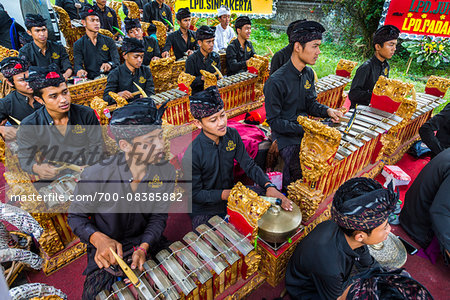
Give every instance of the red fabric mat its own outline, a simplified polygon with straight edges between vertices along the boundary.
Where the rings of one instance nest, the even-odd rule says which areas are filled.
[[[434,266],[429,260],[417,256],[417,255],[412,256],[408,255],[408,260],[404,267],[417,280],[427,287],[436,300],[447,299],[450,294],[450,271],[444,264],[441,257]],[[41,272],[28,272],[27,277],[29,282],[40,282],[55,286],[65,292],[68,296],[69,300],[76,300],[81,299],[81,293],[83,288],[84,278],[82,273],[86,265],[86,255],[82,257],[60,270],[47,277]],[[191,230],[191,225],[190,220],[187,214],[170,214],[165,234],[168,239],[172,241],[181,240],[184,235]],[[429,158],[421,159],[415,159],[407,153],[397,165],[410,175],[413,181],[421,170],[429,160]],[[274,288],[265,283],[250,295],[247,299],[253,300],[268,299],[274,299],[280,295],[284,288],[284,282]],[[406,234],[399,226],[393,226],[393,233],[401,236],[416,246]],[[400,191],[402,201],[408,187],[401,187]],[[384,177],[380,175],[376,179],[384,184]]]

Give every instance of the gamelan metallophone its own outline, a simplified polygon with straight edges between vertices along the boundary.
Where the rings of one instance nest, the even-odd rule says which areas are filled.
[[[332,108],[337,108],[342,106],[345,99],[343,97],[343,92],[346,86],[352,79],[332,74],[326,76],[319,79],[315,84],[317,95],[317,101],[322,104],[326,105]]]
[[[210,300],[214,299],[224,292],[227,288],[233,285],[240,279],[249,277],[248,270],[256,271],[256,269],[247,267],[247,258],[256,252],[249,239],[238,232],[235,228],[220,217],[216,216],[208,220],[211,227],[204,224],[196,228],[197,234],[191,231],[183,237],[184,242],[178,241],[171,244],[167,250],[161,250],[156,256],[156,261],[150,259],[144,263],[144,273],[137,270],[132,271],[138,278],[138,284],[126,284],[122,281],[115,282],[112,286],[112,291],[102,291],[97,295],[96,300],[117,299],[129,300],[140,299],[166,299],[170,300],[183,299]]]
[[[254,87],[257,77],[257,75],[246,72],[240,73],[218,80],[217,84],[222,98],[224,102],[224,107],[226,111],[232,110],[255,100],[254,91]],[[192,121],[193,119],[189,109],[189,99],[188,94],[177,89],[173,89],[168,91],[151,96],[151,97],[158,106],[167,100],[172,100],[167,104],[167,108],[163,117],[168,123],[176,126],[186,124]]]
[[[355,111],[353,124],[346,134],[347,122],[340,122],[335,128],[340,132],[341,138],[334,162],[334,166],[330,172],[322,177],[317,183],[318,188],[321,190],[325,197],[332,193],[344,182],[351,178],[365,167],[370,164],[373,156],[376,155],[375,150],[377,144],[383,134],[389,131],[389,129],[401,122],[402,118],[393,114],[377,109],[370,107],[360,105]],[[351,120],[355,109],[352,109],[344,115]]]
[[[407,125],[400,129],[397,136],[401,142],[400,145],[403,145],[418,136],[418,131],[425,122],[431,118],[431,115],[434,109],[446,101],[442,98],[431,95],[424,93],[417,93],[416,95],[417,105],[417,109],[416,109]]]
[[[402,121],[401,117],[368,106],[358,106],[355,113],[353,109],[345,114],[346,119],[332,127],[326,125],[302,116],[298,117],[298,121],[305,131],[300,150],[300,160],[303,178],[293,183],[288,186],[288,197],[300,206],[303,217],[306,221],[314,215],[320,203],[335,191],[342,183],[351,178],[370,164],[372,160],[380,150],[379,144],[382,136]],[[352,120],[352,127],[348,126],[348,120]]]
[[[357,62],[341,59],[338,63],[336,69],[336,74],[332,74],[324,77],[316,81],[315,85],[317,94],[317,101],[332,108],[338,108],[343,106],[344,101],[343,92],[348,83],[351,81],[351,74],[353,70],[356,66]]]

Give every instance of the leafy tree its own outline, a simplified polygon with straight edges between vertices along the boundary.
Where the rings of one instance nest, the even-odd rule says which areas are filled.
[[[378,27],[382,12],[385,0],[338,0],[332,1],[326,0],[324,6],[325,13],[329,13],[333,12],[335,16],[334,21],[342,32],[342,35],[346,43],[353,43],[358,42],[361,46],[361,51],[364,56],[368,57],[373,51],[372,40],[373,42],[373,34]]]

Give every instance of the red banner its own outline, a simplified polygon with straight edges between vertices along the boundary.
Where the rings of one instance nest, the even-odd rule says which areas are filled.
[[[431,0],[427,1],[411,0],[386,0],[382,19],[380,23],[387,25],[393,25],[399,28],[403,34],[406,34],[408,38],[419,38],[422,36],[429,36],[449,38],[450,36],[450,0]]]

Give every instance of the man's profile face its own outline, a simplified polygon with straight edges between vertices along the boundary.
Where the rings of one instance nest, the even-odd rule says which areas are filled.
[[[124,57],[126,62],[134,68],[137,69],[141,67],[143,61],[144,55],[144,53],[142,52],[130,52],[124,55]]]
[[[47,41],[48,37],[48,31],[46,26],[42,26],[40,27],[32,27],[31,30],[28,30],[27,33],[31,35],[34,41],[41,43],[45,43]]]
[[[375,47],[381,57],[385,59],[390,59],[395,54],[396,48],[398,42],[396,38],[395,40],[391,40],[384,43],[382,47],[378,44],[375,45]]]
[[[242,39],[247,40],[250,38],[251,31],[252,29],[250,24],[246,24],[239,29],[239,27],[237,30],[238,34]]]
[[[62,82],[58,87],[51,86],[42,89],[42,99],[44,100],[45,106],[48,111],[59,113],[65,113],[69,111],[71,102],[71,98],[69,90],[68,90],[66,82]]]
[[[372,245],[380,243],[386,240],[391,230],[391,227],[389,223],[387,218],[383,223],[374,229],[372,231],[370,235],[368,235],[364,233],[366,236],[364,240],[363,241],[364,244],[368,245]]]
[[[202,118],[201,121],[197,120],[196,121],[196,125],[207,133],[214,136],[220,137],[225,135],[227,131],[227,116],[224,109],[223,109],[218,112],[208,117]]]
[[[85,27],[87,31],[88,30],[92,32],[98,32],[100,28],[101,25],[99,17],[95,16],[87,16],[83,21],[82,19],[82,23]]]
[[[315,40],[308,42],[302,47],[300,43],[296,42],[294,47],[300,60],[306,64],[310,65],[314,65],[316,62],[321,52],[320,50],[321,40]]]
[[[16,75],[13,76],[12,79],[13,80],[15,89],[19,92],[25,94],[31,94],[34,92],[33,91],[30,87],[27,81],[29,75],[29,71],[25,71],[27,72],[20,73]],[[8,80],[8,84],[12,85],[11,84]]]
[[[135,38],[139,40],[142,40],[143,38],[143,32],[141,28],[137,27],[134,28],[128,31],[128,36],[131,38]]]

